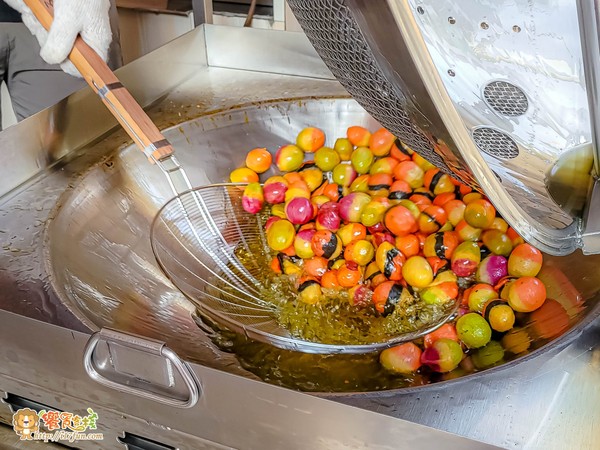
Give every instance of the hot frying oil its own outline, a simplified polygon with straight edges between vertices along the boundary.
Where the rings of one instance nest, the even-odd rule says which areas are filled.
[[[404,294],[392,313],[384,317],[377,312],[371,302],[366,306],[358,307],[350,304],[347,290],[322,289],[323,294],[318,304],[312,305],[300,301],[296,293],[295,276],[274,274],[269,267],[268,262],[273,257],[257,242],[248,243],[248,248],[240,246],[236,250],[236,256],[246,268],[255,268],[252,272],[260,286],[259,293],[265,307],[271,307],[273,318],[294,337],[303,340],[325,344],[352,345],[373,344],[387,341],[402,334],[413,332],[439,320],[443,315],[448,313],[447,305],[432,305],[424,303],[417,295]]]

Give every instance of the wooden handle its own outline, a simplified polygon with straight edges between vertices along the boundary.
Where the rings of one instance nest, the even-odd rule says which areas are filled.
[[[129,92],[121,83],[114,73],[95,51],[78,36],[73,49],[69,55],[69,59],[94,91],[99,94],[102,100],[114,116],[134,141],[147,155],[150,161],[160,160],[171,155],[174,150],[170,144]],[[25,4],[30,8],[40,23],[48,30],[53,22],[53,9],[52,0],[24,0]]]

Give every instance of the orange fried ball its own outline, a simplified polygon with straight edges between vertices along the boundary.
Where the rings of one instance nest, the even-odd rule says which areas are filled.
[[[364,147],[369,145],[369,141],[372,134],[365,128],[360,126],[350,126],[347,131],[347,138],[354,146],[358,147],[362,146]]]
[[[395,136],[388,131],[383,127],[372,134],[369,140],[369,146],[374,155],[378,157],[386,156],[390,153],[391,149],[394,144],[396,140]]]
[[[384,224],[388,230],[397,236],[404,236],[408,234],[416,232],[418,229],[418,224],[414,213],[404,205],[399,204],[391,207],[384,215]]]
[[[388,281],[382,283],[374,289],[372,300],[377,311],[385,317],[393,312],[402,295],[403,287],[393,281]]]
[[[247,167],[255,172],[259,174],[264,172],[268,170],[272,163],[272,157],[270,153],[264,148],[257,148],[252,150],[247,154],[245,162]]]
[[[239,168],[232,171],[230,175],[230,181],[233,183],[249,183],[258,182],[259,178],[256,172],[248,168]]]
[[[509,304],[516,312],[530,312],[540,308],[546,299],[546,289],[543,283],[538,278],[532,277],[522,277],[513,282],[509,288],[508,299]]]
[[[312,153],[324,146],[325,142],[325,133],[321,130],[317,128],[313,127],[309,127],[303,129],[298,135],[296,141],[296,145],[305,152]]]
[[[312,250],[316,256],[321,256],[329,260],[337,258],[341,254],[342,248],[342,241],[336,234],[326,230],[320,230],[315,232],[311,240]]]
[[[337,280],[340,286],[348,288],[356,285],[360,282],[361,278],[361,272],[358,267],[354,268],[349,267],[347,264],[343,264],[337,271]]]

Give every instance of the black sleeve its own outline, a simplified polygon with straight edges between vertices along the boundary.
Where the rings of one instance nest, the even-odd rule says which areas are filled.
[[[4,1],[0,0],[0,23],[5,22],[21,22],[21,14],[7,5]]]

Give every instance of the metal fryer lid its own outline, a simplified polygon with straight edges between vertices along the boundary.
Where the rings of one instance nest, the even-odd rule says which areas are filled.
[[[576,3],[545,0],[518,2],[480,0],[455,2],[451,0],[391,0],[373,3],[366,0],[290,0],[290,6],[315,48],[337,78],[365,109],[397,136],[432,162],[483,190],[506,220],[527,240],[547,253],[558,255],[570,253],[583,245],[583,218],[594,158]]]

